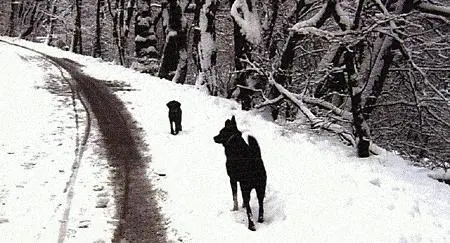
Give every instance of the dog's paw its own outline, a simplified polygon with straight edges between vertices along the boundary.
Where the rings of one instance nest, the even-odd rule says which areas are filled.
[[[252,231],[256,231],[255,224],[254,226],[253,222],[251,222],[248,227],[248,229]]]
[[[261,216],[259,217],[257,222],[259,223],[263,223],[264,221],[264,217]]]

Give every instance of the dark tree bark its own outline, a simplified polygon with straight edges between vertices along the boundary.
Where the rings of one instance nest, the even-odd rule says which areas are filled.
[[[279,14],[280,0],[272,0],[270,6],[270,10],[271,12],[265,32],[265,44],[266,48],[269,52],[269,57],[270,59],[275,57],[276,53],[276,43],[273,38],[274,30],[277,19]]]
[[[28,23],[26,29],[20,34],[19,38],[23,39],[29,36],[34,30],[37,18],[36,17],[37,11],[39,4],[40,1],[36,0],[34,3]]]
[[[81,24],[81,8],[82,0],[75,0],[75,6],[74,4],[75,9],[74,24],[74,30],[72,36],[72,40],[70,50],[71,52],[82,54],[83,51],[82,46]]]
[[[97,0],[96,3],[96,18],[95,36],[95,42],[94,44],[92,56],[95,57],[102,57],[102,46],[101,42],[102,28],[102,18],[103,14],[102,9],[104,1],[102,0]]]
[[[130,30],[131,25],[131,21],[133,17],[135,8],[135,0],[129,0],[128,4],[127,5],[127,12],[124,24],[124,34],[125,38],[129,38],[128,37]]]
[[[18,9],[18,2],[14,0],[10,0],[11,12],[10,12],[8,28],[6,34],[8,36],[13,37],[15,36],[16,26],[16,17]]]
[[[122,25],[124,17],[123,18],[124,12],[123,14],[124,8],[124,0],[115,0],[113,8],[110,0],[107,0],[109,12],[112,18],[112,32],[113,40],[116,46],[117,50],[117,55],[118,61],[120,65],[124,65],[125,63],[125,53],[124,48],[122,41],[123,26]]]
[[[158,74],[159,77],[171,80],[174,82],[183,84],[186,80],[187,68],[187,35],[186,22],[183,15],[183,11],[177,0],[169,0],[167,5],[167,26],[165,31],[166,39],[164,46],[160,68]]]

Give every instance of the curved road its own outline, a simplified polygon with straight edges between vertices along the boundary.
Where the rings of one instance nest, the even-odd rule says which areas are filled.
[[[84,74],[80,69],[81,65],[71,60],[53,57],[26,47],[0,40],[2,42],[38,53],[69,73],[72,79],[71,85],[72,91],[83,96],[82,103],[88,108],[88,113],[94,115],[97,122],[108,157],[108,163],[115,168],[115,174],[113,179],[115,183],[114,190],[116,201],[117,215],[119,219],[119,223],[114,233],[112,242],[149,242],[153,243],[166,242],[166,235],[165,222],[159,210],[156,199],[156,194],[146,173],[151,158],[141,156],[141,152],[145,145],[137,127],[135,126],[135,122],[120,99],[101,81]],[[59,241],[64,241],[63,235]],[[87,119],[94,119],[91,115]],[[70,208],[64,213],[68,214]],[[65,232],[59,233],[65,235]],[[65,227],[61,226],[64,231]]]
[[[82,73],[80,65],[70,60],[45,56],[68,72],[76,83],[77,87],[87,102],[89,110],[94,114],[99,126],[107,152],[109,164],[117,169],[114,176],[115,186],[115,193],[118,215],[120,220],[114,235],[113,242],[162,242],[166,242],[164,221],[159,211],[152,186],[146,174],[149,158],[144,158],[140,151],[144,145],[134,121],[124,105],[103,82]]]

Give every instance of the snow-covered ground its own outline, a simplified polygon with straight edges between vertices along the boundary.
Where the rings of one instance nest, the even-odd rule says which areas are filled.
[[[151,163],[148,175],[159,190],[159,200],[162,211],[168,222],[168,236],[170,241],[195,242],[450,242],[450,187],[429,178],[430,170],[414,167],[396,155],[386,151],[366,159],[357,158],[353,150],[328,137],[320,137],[307,132],[295,131],[266,120],[257,113],[240,111],[238,104],[232,101],[207,95],[191,87],[174,84],[95,59],[61,51],[38,44],[3,38],[55,56],[70,58],[85,65],[84,72],[99,79],[124,82],[132,87],[129,91],[116,91],[117,95],[122,99],[144,132]],[[110,171],[98,145],[99,136],[95,124],[79,168],[73,188],[73,200],[64,190],[74,170],[76,141],[86,126],[81,104],[77,100],[75,109],[71,95],[55,95],[45,88],[49,83],[69,89],[63,80],[56,80],[60,75],[59,70],[37,58],[37,54],[0,43],[0,64],[3,70],[0,74],[0,110],[2,118],[0,132],[0,242],[50,242],[58,240],[61,231],[67,233],[66,240],[76,242],[110,241],[114,227],[114,205],[109,177]],[[232,115],[236,116],[238,127],[243,131],[252,134],[258,139],[268,175],[268,183],[265,201],[265,222],[256,226],[257,232],[248,231],[244,209],[233,213],[231,191],[225,169],[225,158],[222,146],[214,143],[213,138]],[[177,136],[170,135],[166,103],[174,99],[181,102],[183,111],[183,131]],[[69,202],[71,206],[65,230],[60,230],[60,223]],[[255,216],[258,208],[254,192],[251,203]],[[97,202],[107,199],[106,207],[97,208]],[[75,125],[75,110],[79,116],[80,126]]]

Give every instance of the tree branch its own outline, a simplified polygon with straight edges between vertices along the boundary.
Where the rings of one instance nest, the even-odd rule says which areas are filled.
[[[428,2],[424,2],[420,0],[416,0],[414,3],[415,5],[415,9],[421,12],[428,13],[445,17],[450,17],[450,7],[445,6],[441,6],[433,4]]]

